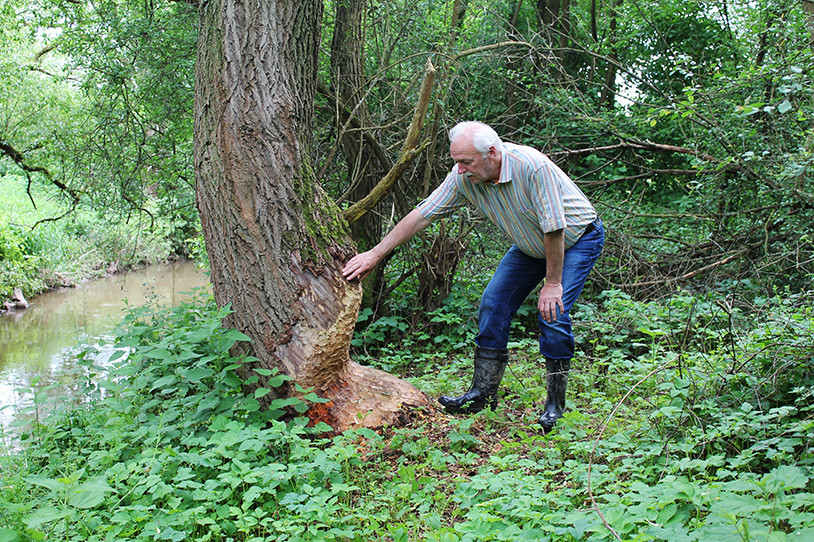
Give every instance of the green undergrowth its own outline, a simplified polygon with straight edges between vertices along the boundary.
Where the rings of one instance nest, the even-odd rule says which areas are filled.
[[[569,385],[569,412],[547,436],[535,422],[544,396],[544,377],[533,339],[521,337],[514,343],[498,409],[458,418],[428,409],[413,410],[410,426],[330,434],[298,417],[318,396],[307,392],[304,399],[277,399],[270,410],[262,412],[255,396],[243,396],[237,369],[253,360],[231,358],[229,348],[246,336],[220,327],[223,316],[206,297],[172,309],[147,308],[130,311],[116,341],[116,353],[105,363],[90,350],[79,356],[88,374],[78,402],[67,393],[59,405],[37,405],[43,390],[32,390],[34,403],[5,441],[0,488],[0,540],[354,541],[629,540],[703,541],[810,540],[814,535],[814,377],[812,365],[814,321],[809,298],[754,299],[741,308],[723,298],[680,292],[663,302],[638,302],[616,291],[582,303],[577,316],[579,348]],[[431,395],[459,392],[469,384],[471,360],[453,346],[423,357],[408,379]],[[258,372],[279,386],[286,378],[262,369]]]

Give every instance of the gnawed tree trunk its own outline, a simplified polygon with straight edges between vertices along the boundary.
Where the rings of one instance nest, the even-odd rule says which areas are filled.
[[[195,100],[195,158],[197,201],[209,258],[214,295],[219,306],[230,304],[233,312],[225,323],[253,339],[247,352],[258,359],[247,367],[247,377],[254,368],[278,368],[306,389],[311,388],[331,402],[311,412],[314,421],[324,421],[339,430],[361,425],[372,427],[400,422],[404,405],[427,405],[427,396],[405,382],[383,372],[358,365],[349,359],[348,348],[362,295],[358,285],[348,283],[340,274],[341,265],[355,250],[337,208],[316,183],[308,142],[313,139],[311,131],[322,4],[316,0],[204,0],[201,5]],[[266,379],[261,375],[257,385],[265,387]]]

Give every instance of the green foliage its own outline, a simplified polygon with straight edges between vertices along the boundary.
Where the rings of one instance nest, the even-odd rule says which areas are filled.
[[[193,197],[192,148],[192,85],[195,50],[195,9],[184,3],[134,4],[107,2],[92,6],[64,5],[36,1],[6,3],[26,25],[0,39],[0,47],[9,50],[0,69],[7,75],[0,84],[0,139],[18,151],[25,163],[38,169],[23,175],[22,166],[0,161],[3,172],[23,176],[22,183],[52,190],[51,198],[59,184],[62,196],[70,196],[118,221],[140,221],[152,230],[156,218],[169,227],[160,233],[167,236],[176,255],[188,255],[188,242],[198,236],[199,226]],[[34,200],[41,205],[44,197],[38,193]]]
[[[0,262],[21,262],[24,257],[24,241],[19,232],[13,228],[9,227],[0,226]]]
[[[357,323],[357,330],[351,342],[351,347],[360,362],[372,365],[389,372],[400,371],[420,372],[451,352],[470,349],[476,329],[478,291],[475,284],[458,284],[454,285],[450,295],[439,308],[428,313],[417,321],[401,316],[415,311],[411,302],[412,297],[408,285],[401,289],[400,303],[395,301],[391,307],[392,313],[370,321],[374,312],[369,308],[365,308],[360,311]]]
[[[5,453],[0,510],[0,532],[26,540],[58,537],[65,540],[380,540],[385,529],[391,540],[633,540],[802,540],[814,533],[814,473],[811,364],[814,322],[807,299],[764,299],[747,311],[714,310],[721,298],[683,293],[665,303],[638,302],[617,291],[582,303],[582,353],[572,371],[568,411],[555,431],[545,436],[535,422],[544,393],[534,341],[519,341],[503,385],[507,392],[498,409],[454,420],[442,415],[424,419],[407,428],[352,432],[330,437],[283,413],[301,411],[308,405],[297,399],[277,399],[276,408],[261,413],[256,397],[244,397],[237,369],[253,360],[232,358],[227,350],[244,335],[220,327],[226,313],[202,298],[175,309],[131,309],[109,360],[88,349],[78,357],[88,373],[81,404],[67,398],[56,408],[35,401],[36,417],[15,429],[23,447]],[[468,352],[464,359],[430,360],[410,368],[421,388],[458,389],[466,385],[470,369]],[[258,367],[273,387],[285,383],[286,377]],[[604,358],[613,362],[603,375],[594,363]],[[757,331],[747,325],[756,316],[766,321]]]
[[[536,312],[533,303],[522,306],[514,327],[512,359],[499,409],[460,419],[419,417],[413,427],[327,437],[288,417],[307,408],[300,399],[280,399],[265,413],[256,401],[286,377],[256,370],[272,384],[245,398],[236,370],[249,360],[233,360],[227,348],[242,336],[219,327],[224,313],[201,301],[169,312],[131,312],[112,367],[89,351],[79,357],[87,373],[86,402],[48,405],[37,382],[30,425],[15,428],[22,445],[5,451],[0,489],[0,540],[568,540],[803,540],[814,536],[813,316],[810,307],[813,243],[810,35],[798,2],[773,1],[721,5],[708,2],[599,3],[596,34],[590,26],[589,2],[571,3],[569,36],[558,35],[541,22],[533,2],[468,2],[461,28],[449,29],[452,2],[371,2],[365,16],[366,100],[383,149],[399,149],[417,89],[416,77],[429,55],[439,70],[432,120],[439,145],[405,179],[392,207],[401,215],[448,171],[443,128],[467,117],[491,121],[506,138],[543,148],[586,189],[609,227],[606,253],[574,314],[578,343],[566,417],[546,436],[534,425],[546,390],[534,342]],[[89,4],[13,1],[1,5],[0,136],[100,206],[106,215],[83,208],[70,219],[28,230],[33,221],[64,212],[40,191],[47,180],[3,159],[5,209],[15,209],[0,227],[0,290],[21,286],[28,295],[48,284],[47,276],[87,277],[115,261],[124,266],[175,252],[203,254],[192,192],[192,92],[195,8],[184,2],[131,3],[109,0]],[[457,393],[468,387],[478,296],[506,241],[478,225],[448,300],[437,310],[422,311],[413,273],[418,242],[395,255],[385,273],[394,290],[389,307],[363,309],[353,344],[354,359],[405,375],[428,393]],[[319,107],[315,148],[324,160],[337,138],[334,107]],[[338,197],[354,183],[331,164],[325,182]],[[615,103],[600,103],[606,70],[617,63]],[[29,179],[42,215],[21,219]],[[324,52],[330,41],[333,5],[327,2]],[[34,57],[45,43],[58,45],[55,53]],[[510,38],[524,45],[491,47]],[[662,144],[656,151],[634,141]],[[613,30],[613,5],[621,7]]]
[[[14,288],[20,287],[26,297],[31,297],[51,287],[68,284],[106,274],[111,266],[119,271],[164,260],[171,252],[172,227],[163,218],[151,223],[141,220],[117,220],[109,215],[100,215],[81,206],[63,220],[43,222],[34,227],[37,222],[62,215],[66,209],[61,203],[49,200],[49,192],[40,187],[32,188],[32,193],[41,203],[36,209],[19,201],[26,201],[25,190],[16,176],[0,176],[0,207],[6,210],[0,212],[0,218],[7,226],[0,226],[0,295],[8,296]]]
[[[718,14],[715,3],[702,0],[683,2],[660,2],[650,3],[646,14],[633,5],[624,6],[627,11],[621,22],[626,28],[617,49],[625,59],[625,65],[635,66],[641,71],[643,79],[653,88],[651,97],[658,101],[666,95],[681,93],[683,88],[697,84],[712,74],[722,71],[735,71],[740,64],[742,52],[729,27],[729,22]]]
[[[321,452],[307,439],[314,432],[300,420],[281,422],[280,414],[306,405],[300,399],[276,399],[269,411],[260,412],[257,399],[242,395],[242,384],[235,371],[246,361],[230,357],[228,351],[236,341],[247,340],[243,334],[220,327],[226,312],[213,310],[210,300],[174,309],[134,309],[128,313],[110,361],[99,360],[91,349],[81,354],[79,360],[95,378],[89,378],[82,393],[87,401],[78,405],[68,400],[47,417],[33,422],[40,429],[19,433],[26,452],[19,456],[5,455],[5,461],[17,464],[19,475],[3,493],[2,522],[23,541],[56,537],[78,540],[136,539],[141,540],[218,540],[273,531],[295,533],[302,525],[298,518],[305,511],[327,518],[334,500],[353,488],[326,490],[326,484],[337,483],[354,462],[349,451],[341,446]],[[288,378],[270,371],[271,381],[279,386]]]

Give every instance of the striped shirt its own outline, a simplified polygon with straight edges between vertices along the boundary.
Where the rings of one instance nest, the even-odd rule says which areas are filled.
[[[432,194],[417,206],[419,212],[427,221],[449,215],[468,201],[483,213],[516,244],[521,251],[533,257],[545,258],[544,233],[564,229],[565,249],[570,248],[580,237],[588,225],[598,217],[596,211],[584,194],[570,178],[544,154],[533,148],[504,142],[501,157],[500,177],[497,183],[473,183],[458,172],[456,164],[446,178]]]

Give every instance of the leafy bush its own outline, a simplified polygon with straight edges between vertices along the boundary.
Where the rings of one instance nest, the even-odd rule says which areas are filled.
[[[24,242],[19,232],[12,227],[0,225],[0,262],[4,261],[9,262],[22,262],[24,255]]]

